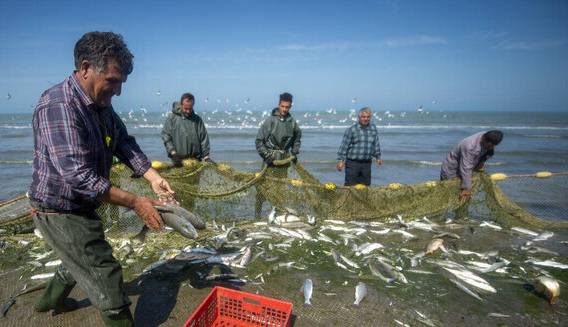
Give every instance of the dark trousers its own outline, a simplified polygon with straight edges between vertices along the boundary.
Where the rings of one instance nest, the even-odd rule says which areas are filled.
[[[96,307],[106,316],[113,316],[131,304],[123,289],[122,268],[112,254],[112,248],[105,239],[103,226],[100,217],[94,212],[83,214],[78,214],[35,211],[33,218],[35,225],[41,231],[44,241],[51,247],[62,262],[55,276],[65,284],[71,286],[77,284],[88,296],[92,304]]]
[[[353,160],[347,159],[345,163],[345,186],[350,186],[358,184],[361,184],[369,186],[371,183],[371,160]]]

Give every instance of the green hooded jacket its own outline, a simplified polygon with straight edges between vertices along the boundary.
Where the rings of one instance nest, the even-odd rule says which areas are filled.
[[[278,108],[272,109],[272,115],[265,120],[259,130],[255,142],[258,153],[265,160],[269,158],[276,160],[287,159],[289,151],[293,156],[299,153],[301,142],[301,131],[295,119],[289,114],[282,118],[279,114]]]
[[[194,112],[189,116],[184,115],[179,104],[175,103],[173,107],[172,112],[167,118],[164,124],[161,134],[168,156],[174,149],[179,156],[186,158],[202,159],[210,154],[210,150],[208,133],[205,126],[201,118]]]

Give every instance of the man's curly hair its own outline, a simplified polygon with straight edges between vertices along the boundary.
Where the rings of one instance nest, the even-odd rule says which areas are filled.
[[[93,31],[85,34],[79,39],[75,45],[74,52],[75,68],[79,71],[82,61],[86,60],[96,69],[100,72],[105,71],[107,64],[109,60],[116,60],[120,70],[123,74],[127,75],[131,73],[133,69],[133,56],[124,41],[121,35],[110,32],[103,32]]]

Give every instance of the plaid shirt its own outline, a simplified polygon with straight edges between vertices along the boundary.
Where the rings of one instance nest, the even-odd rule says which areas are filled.
[[[43,93],[36,107],[32,121],[34,137],[34,154],[32,182],[29,193],[30,199],[48,208],[63,211],[88,211],[96,209],[100,204],[100,198],[112,187],[109,178],[113,155],[125,163],[140,177],[151,167],[147,158],[141,151],[134,138],[128,135],[125,125],[111,107],[107,108],[98,108],[80,86],[73,74],[62,82]]]
[[[363,128],[360,123],[356,123],[345,131],[342,143],[338,152],[338,160],[343,161],[347,159],[354,160],[369,160],[373,157],[378,160],[381,156],[380,144],[377,129],[375,125],[371,123],[366,127]]]

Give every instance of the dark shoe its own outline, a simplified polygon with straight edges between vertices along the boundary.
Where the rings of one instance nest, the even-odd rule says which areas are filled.
[[[70,293],[74,286],[75,285],[67,285],[60,281],[57,277],[53,277],[49,282],[42,296],[35,304],[35,310],[39,312],[45,312],[51,310],[55,310],[59,312],[67,312],[72,310],[77,309],[78,305],[76,301],[72,299],[66,299]]]
[[[109,315],[104,315],[103,313],[103,318],[104,322],[107,327],[130,327],[134,326],[134,320],[131,313],[129,308],[125,308],[117,314]]]

